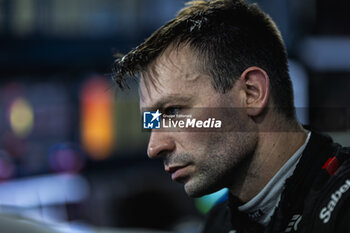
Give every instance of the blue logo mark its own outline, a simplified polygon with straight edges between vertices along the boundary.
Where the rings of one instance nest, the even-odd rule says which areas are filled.
[[[146,129],[159,129],[161,127],[161,123],[160,116],[163,114],[161,114],[158,109],[156,112],[143,112],[143,128]]]

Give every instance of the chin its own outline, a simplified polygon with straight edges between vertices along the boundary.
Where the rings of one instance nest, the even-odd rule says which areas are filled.
[[[220,190],[215,188],[210,188],[209,186],[205,185],[201,185],[195,184],[192,182],[189,181],[185,183],[184,186],[185,191],[188,196],[194,198],[201,197],[205,195],[210,194],[214,192]]]

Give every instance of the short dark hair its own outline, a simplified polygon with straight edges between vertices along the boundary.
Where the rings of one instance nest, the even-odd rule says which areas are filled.
[[[252,66],[257,66],[265,70],[270,78],[270,92],[276,108],[288,118],[295,118],[292,86],[288,71],[287,53],[280,33],[272,19],[255,4],[249,4],[242,0],[213,0],[209,1],[201,0],[189,2],[187,7],[183,8],[176,17],[157,30],[146,40],[126,55],[115,60],[113,70],[113,80],[123,89],[126,85],[126,80],[128,76],[134,77],[139,73],[146,71],[149,65],[171,45],[188,45],[200,59],[203,65],[203,70],[211,76],[213,88],[223,93],[231,89],[244,70]]]

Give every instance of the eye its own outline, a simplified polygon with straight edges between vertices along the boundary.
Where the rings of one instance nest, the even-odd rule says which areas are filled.
[[[181,109],[181,107],[176,106],[173,106],[165,108],[164,113],[168,115],[175,115],[179,114],[179,113]]]

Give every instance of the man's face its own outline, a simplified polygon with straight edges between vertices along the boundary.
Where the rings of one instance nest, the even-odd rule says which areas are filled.
[[[153,158],[161,157],[164,161],[164,169],[171,174],[173,180],[184,183],[185,190],[189,196],[198,197],[216,191],[224,187],[229,187],[235,183],[235,173],[239,167],[238,165],[252,154],[257,142],[257,135],[251,132],[236,132],[232,129],[228,132],[192,132],[184,130],[178,132],[162,130],[161,132],[153,130],[150,136],[148,147],[148,157]],[[210,77],[199,71],[197,59],[186,46],[175,50],[168,49],[150,66],[151,71],[143,74],[140,81],[140,108],[148,108],[159,109],[163,112],[177,113],[182,114],[182,109],[186,109],[186,114],[191,113],[191,109],[220,108],[238,108],[243,106],[244,93],[241,89],[241,84],[238,80],[232,89],[224,94],[217,92],[212,86]],[[231,124],[230,129],[241,128],[248,129],[251,125],[251,119],[243,113],[229,116]],[[150,82],[150,75],[154,81]]]

